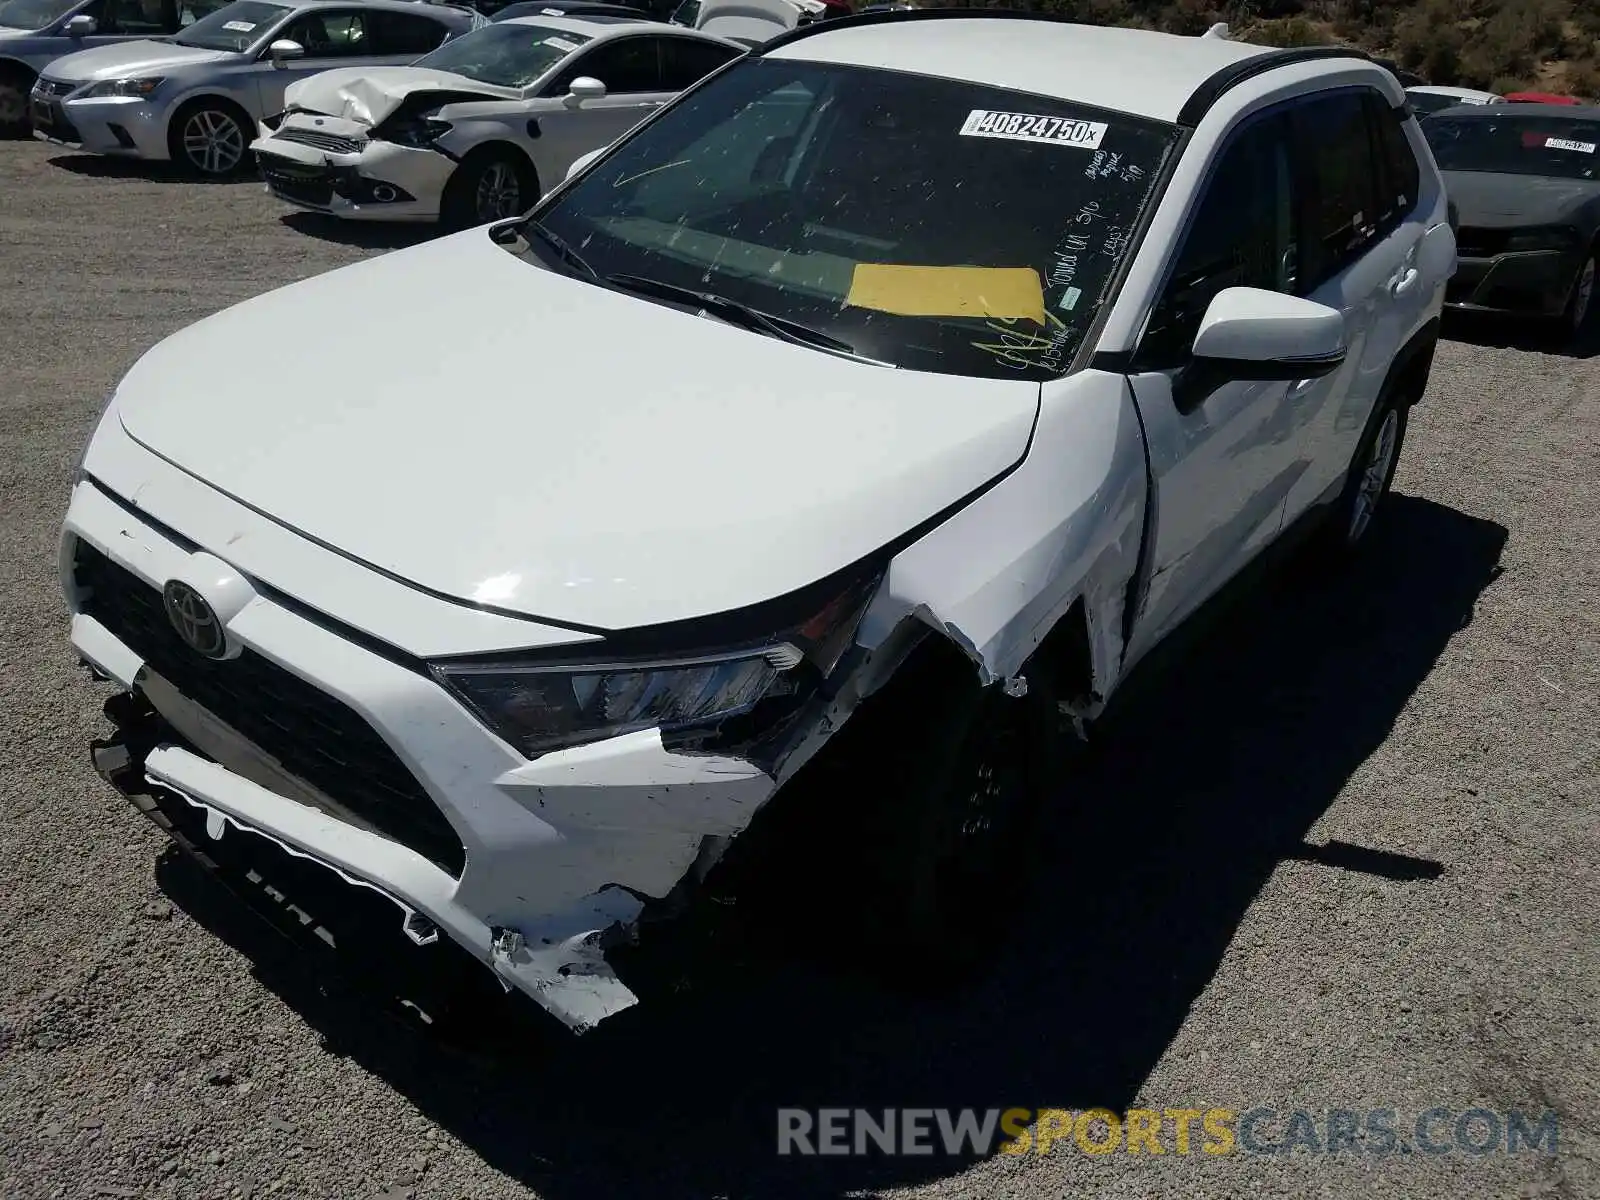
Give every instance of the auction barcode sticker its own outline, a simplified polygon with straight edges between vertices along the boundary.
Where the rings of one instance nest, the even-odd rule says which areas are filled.
[[[960,130],[960,136],[983,137],[1094,149],[1098,148],[1108,128],[1106,124],[1052,116],[984,110],[972,110]]]
[[[1597,148],[1596,144],[1560,138],[1547,138],[1544,144],[1546,148],[1574,151],[1589,154],[1595,153]]]

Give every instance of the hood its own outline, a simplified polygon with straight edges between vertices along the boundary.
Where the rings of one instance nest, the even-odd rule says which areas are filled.
[[[488,99],[519,99],[520,90],[482,83],[457,74],[425,68],[397,66],[393,67],[344,68],[321,72],[294,83],[285,92],[285,105],[375,126],[397,109],[408,96],[420,92],[444,92],[458,99],[462,92]]]
[[[1447,195],[1456,204],[1461,225],[1482,228],[1501,228],[1553,224],[1569,219],[1583,205],[1600,198],[1600,181],[1574,180],[1514,174],[1446,171],[1444,175]]]
[[[72,53],[55,60],[44,72],[48,78],[65,82],[87,82],[110,78],[157,73],[183,67],[233,60],[240,57],[232,52],[181,46],[173,43],[144,40],[106,45]]]
[[[246,301],[171,336],[144,356],[119,385],[115,409],[127,434],[168,461],[304,535],[433,592],[553,621],[620,629],[734,610],[797,590],[882,547],[1003,473],[1025,455],[1038,407],[1038,384],[903,371],[850,361],[571,279],[505,252],[480,228],[374,258]]]

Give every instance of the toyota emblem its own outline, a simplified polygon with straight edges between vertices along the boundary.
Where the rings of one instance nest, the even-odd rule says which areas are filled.
[[[213,659],[220,659],[226,656],[226,639],[223,627],[210,605],[192,586],[178,580],[169,580],[163,588],[164,607],[171,625],[187,645],[200,655]]]

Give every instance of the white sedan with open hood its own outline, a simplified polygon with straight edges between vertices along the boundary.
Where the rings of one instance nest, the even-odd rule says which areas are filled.
[[[639,958],[676,965],[669,918],[741,874],[781,897],[816,947],[873,946],[878,963],[917,961],[941,977],[978,963],[1025,914],[1058,910],[1026,901],[1038,820],[1080,829],[1082,803],[1125,806],[1131,839],[1161,798],[1088,795],[1061,771],[1063,749],[1097,722],[1137,664],[1270,550],[1310,532],[1333,563],[1379,538],[1410,410],[1426,389],[1455,248],[1442,179],[1395,76],[1352,49],[1266,46],[945,8],[842,18],[787,32],[735,60],[575,170],[526,214],[372,258],[218,312],[148,351],[111,395],[75,479],[60,555],[74,648],[116,690],[94,758],[102,775],[202,862],[276,910],[289,932],[407,978],[403,997],[432,1015],[430,988],[516,989],[580,1032],[651,992]],[[290,360],[283,371],[237,369],[265,348]]]
[[[449,227],[463,227],[523,213],[585,153],[608,144],[681,91],[745,51],[740,44],[687,29],[632,18],[538,16],[495,23],[451,41],[408,66],[327,71],[288,88],[285,112],[269,120],[253,148],[271,194],[291,204],[340,216],[375,220],[440,221]]]

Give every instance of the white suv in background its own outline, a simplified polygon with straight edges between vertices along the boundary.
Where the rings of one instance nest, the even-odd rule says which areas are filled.
[[[1074,794],[1051,784],[1063,738],[1088,730],[1137,663],[1275,542],[1313,528],[1333,559],[1367,542],[1431,364],[1454,243],[1439,174],[1394,76],[1357,53],[932,10],[844,18],[788,33],[717,71],[585,164],[527,215],[342,268],[210,316],[150,350],[119,383],[87,448],[66,519],[60,561],[77,653],[120,688],[95,760],[116,788],[241,890],[269,886],[308,928],[414,980],[457,978],[449,959],[468,957],[578,1031],[636,1001],[613,952],[692,892],[749,825],[811,817],[813,838],[768,842],[801,886],[873,888],[883,937],[941,961],[964,962],[1000,936],[1029,825]],[[266,345],[287,358],[283,370],[236,371]]]

